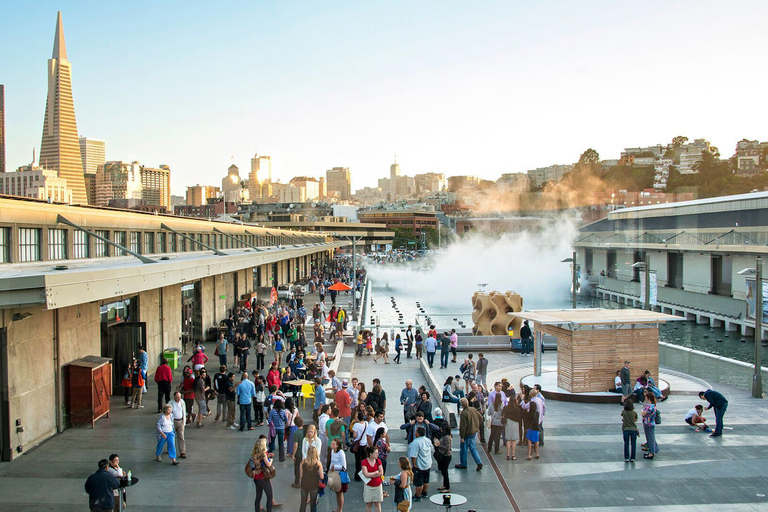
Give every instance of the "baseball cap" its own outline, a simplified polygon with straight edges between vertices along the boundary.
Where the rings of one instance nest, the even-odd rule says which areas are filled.
[[[342,380],[342,387],[348,387],[349,385],[349,383],[347,379],[343,379],[345,380]]]

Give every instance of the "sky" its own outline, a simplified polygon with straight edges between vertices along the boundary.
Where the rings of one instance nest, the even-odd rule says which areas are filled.
[[[218,185],[233,162],[247,175],[254,152],[272,156],[273,177],[284,182],[297,175],[321,176],[333,166],[350,167],[353,189],[375,185],[396,158],[404,175],[432,172],[497,179],[499,174],[576,161],[583,150],[594,147],[603,158],[618,158],[621,148],[669,142],[675,135],[709,139],[727,158],[741,138],[768,140],[768,105],[762,100],[768,75],[763,56],[768,40],[763,20],[768,16],[768,1],[633,1],[401,1],[251,2],[67,2],[5,2],[0,17],[0,83],[5,84],[7,164],[12,169],[30,162],[33,148],[39,153],[45,104],[47,59],[51,56],[57,10],[62,10],[68,55],[73,67],[74,101],[80,135],[107,140],[107,160],[138,160],[148,166],[170,165],[173,193],[181,195],[189,184]]]

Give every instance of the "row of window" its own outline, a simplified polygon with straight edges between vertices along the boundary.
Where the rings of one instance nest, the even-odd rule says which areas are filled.
[[[66,228],[18,228],[18,243],[17,262],[29,262],[47,260],[81,259],[95,257],[122,256],[128,254],[124,250],[111,246],[102,239],[107,239],[135,253],[147,255],[165,253],[204,251],[211,247],[217,249],[242,248],[247,246],[264,247],[287,244],[325,241],[324,237],[319,237],[310,235],[291,238],[273,235],[228,235],[213,233],[193,233],[179,234],[167,232],[110,231],[104,230],[95,230],[95,238],[83,231]],[[11,228],[0,226],[0,263],[12,262]],[[43,231],[47,231],[47,254],[43,254]]]

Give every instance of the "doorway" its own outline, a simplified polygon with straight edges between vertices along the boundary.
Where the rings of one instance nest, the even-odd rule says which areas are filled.
[[[189,346],[199,340],[203,340],[202,325],[201,294],[201,284],[198,280],[197,282],[185,284],[181,286],[182,318],[181,348],[181,352],[185,354]]]
[[[11,461],[11,432],[9,402],[8,363],[7,336],[7,327],[0,329],[0,461]]]
[[[102,357],[112,358],[112,380],[113,394],[121,394],[123,388],[121,384],[123,377],[133,358],[138,355],[138,350],[140,346],[146,347],[146,324],[142,322],[122,322],[107,326],[107,335],[102,337]]]

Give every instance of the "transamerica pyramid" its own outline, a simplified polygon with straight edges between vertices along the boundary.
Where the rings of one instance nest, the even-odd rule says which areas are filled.
[[[52,58],[48,60],[48,90],[39,163],[41,167],[59,171],[59,176],[67,179],[67,186],[72,192],[73,204],[87,204],[87,196],[72,94],[71,79],[71,65],[67,58],[61,11],[58,13]]]

